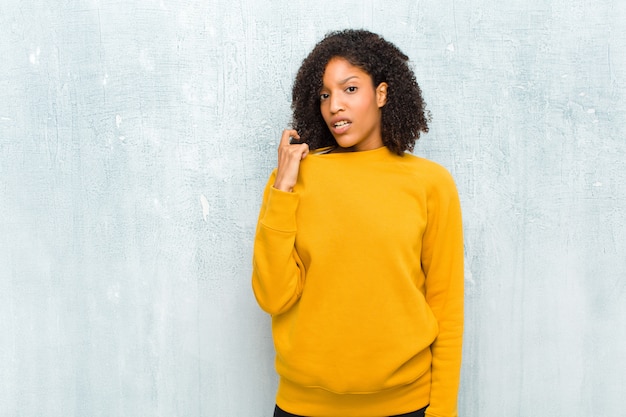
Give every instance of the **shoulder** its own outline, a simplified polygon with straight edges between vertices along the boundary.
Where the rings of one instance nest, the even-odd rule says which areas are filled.
[[[432,185],[439,185],[439,186],[456,188],[454,180],[449,170],[439,163],[433,161],[410,153],[405,153],[403,156],[399,157],[400,162],[410,174],[418,176],[420,180],[428,183]]]
[[[445,208],[446,212],[451,209],[455,212],[460,212],[460,196],[454,178],[448,169],[436,162],[417,156],[410,154],[404,154],[407,164],[413,166],[414,172],[418,177],[418,181],[422,184],[425,198],[426,198],[430,213],[436,213]]]

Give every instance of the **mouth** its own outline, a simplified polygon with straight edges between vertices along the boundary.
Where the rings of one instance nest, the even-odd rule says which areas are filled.
[[[344,132],[350,127],[351,123],[350,121],[346,120],[340,120],[332,124],[333,132],[337,134],[340,134]]]

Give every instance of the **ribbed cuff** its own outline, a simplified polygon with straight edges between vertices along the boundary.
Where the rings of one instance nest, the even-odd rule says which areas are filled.
[[[297,230],[296,221],[296,212],[299,201],[299,197],[298,193],[282,191],[271,186],[269,193],[266,210],[261,223],[265,226],[275,230],[286,232],[294,232]]]

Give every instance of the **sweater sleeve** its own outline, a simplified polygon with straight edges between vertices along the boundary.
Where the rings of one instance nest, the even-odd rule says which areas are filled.
[[[305,275],[304,267],[295,249],[296,229],[296,212],[299,200],[298,192],[284,192],[273,187],[275,176],[275,171],[271,176],[266,186],[260,211],[254,243],[253,256],[252,287],[258,303],[263,310],[272,315],[277,315],[286,311],[296,303],[301,296]]]
[[[461,211],[457,189],[451,176],[446,170],[444,177],[432,185],[429,192],[427,208],[428,214],[426,230],[423,238],[422,265],[426,278],[426,299],[438,322],[439,334],[431,346],[432,356],[432,363],[430,404],[426,412],[426,417],[458,417],[457,403],[462,351],[464,290],[464,256]]]

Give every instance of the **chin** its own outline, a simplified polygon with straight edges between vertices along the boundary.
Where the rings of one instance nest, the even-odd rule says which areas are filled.
[[[339,140],[335,139],[336,142],[339,147],[344,148],[352,148],[355,144],[349,141],[343,140]]]

